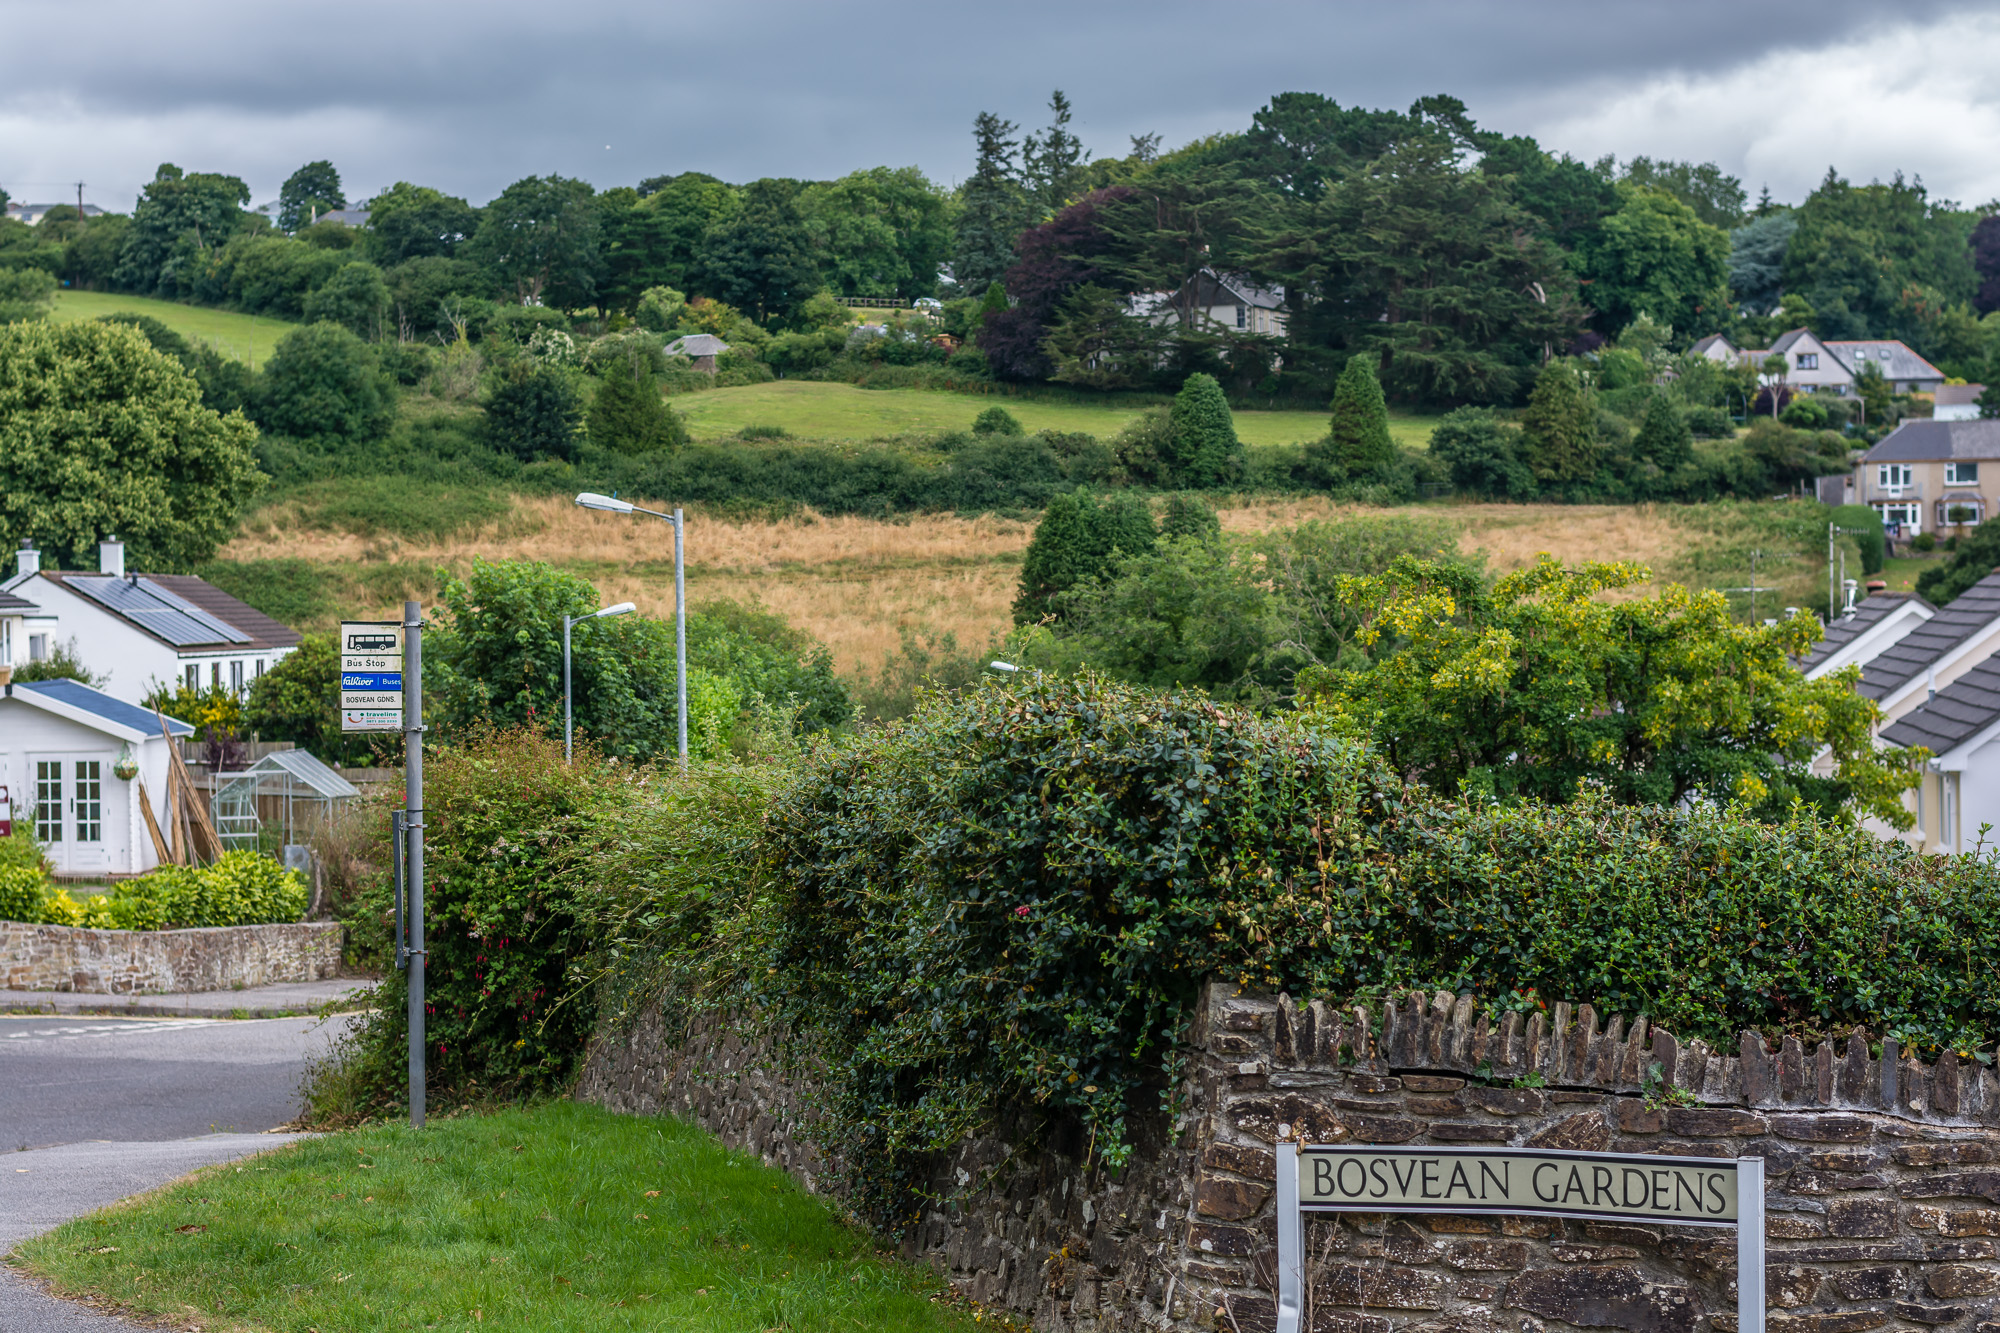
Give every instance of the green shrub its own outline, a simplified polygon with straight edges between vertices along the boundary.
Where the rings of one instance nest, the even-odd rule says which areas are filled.
[[[1931,532],[1922,532],[1912,538],[1911,545],[1914,550],[1927,553],[1935,550],[1937,543],[1936,535]]]
[[[299,438],[328,437],[351,441],[380,436],[389,429],[395,414],[395,388],[380,368],[372,349],[347,328],[331,323],[318,323],[290,332],[278,342],[263,373],[259,396],[253,415],[264,429]]]
[[[583,915],[595,893],[560,872],[570,856],[593,838],[600,817],[626,795],[633,770],[604,765],[587,747],[565,766],[560,739],[518,730],[489,735],[436,753],[426,768],[426,901],[428,1086],[434,1106],[559,1090],[573,1073],[596,1020],[596,1005],[581,969],[595,945]],[[348,1058],[339,1073],[352,1102],[342,1110],[387,1112],[406,1105],[408,972],[390,969],[378,989],[377,1010],[353,1038]],[[362,898],[354,928],[364,944],[385,942],[394,911],[386,883]]]
[[[49,886],[47,875],[40,867],[16,864],[0,864],[0,920],[23,922],[40,921],[42,911],[42,902]],[[9,837],[0,843],[13,843],[17,839]]]
[[[303,918],[309,898],[303,878],[261,854],[240,850],[228,852],[206,867],[164,866],[144,876],[118,883],[108,894],[89,895],[79,903],[66,890],[54,888],[41,868],[0,863],[0,919],[126,930],[159,930],[290,922]]]
[[[1745,1026],[1808,1033],[1861,1024],[1925,1048],[1977,1049],[2000,1025],[2000,869],[1983,857],[1930,858],[1859,829],[1801,817],[1774,826],[1719,808],[1459,803],[1401,783],[1366,749],[1184,694],[1165,696],[1083,679],[1039,678],[933,700],[908,722],[816,754],[771,812],[764,859],[770,955],[757,992],[823,1076],[834,1127],[860,1176],[861,1201],[881,1220],[908,1206],[897,1195],[910,1164],[1015,1106],[1076,1120],[1110,1164],[1129,1151],[1131,1117],[1152,1113],[1175,1068],[1175,1042],[1206,979],[1329,998],[1423,984],[1497,999],[1520,991],[1650,1018],[1677,1035],[1729,1042]]]
[[[1686,409],[1685,416],[1690,432],[1698,438],[1725,438],[1733,435],[1735,424],[1726,409],[1713,406],[1694,406]]]
[[[1003,407],[995,406],[982,410],[975,418],[971,428],[973,435],[993,435],[1018,436],[1025,433],[1018,420]]]
[[[529,358],[520,358],[500,370],[485,403],[487,437],[493,447],[526,462],[541,460],[575,461],[583,434],[584,403],[573,373],[558,367],[542,366]]]

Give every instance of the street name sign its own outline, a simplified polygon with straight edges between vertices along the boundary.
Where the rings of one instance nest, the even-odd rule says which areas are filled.
[[[403,656],[403,626],[397,622],[342,622],[340,633],[340,691],[341,731],[346,732],[398,731],[404,729]]]
[[[1311,1212],[1463,1214],[1497,1213],[1735,1228],[1738,1236],[1738,1333],[1764,1333],[1764,1161],[1760,1158],[1725,1159],[1524,1149],[1340,1147],[1281,1142],[1278,1146],[1278,1333],[1298,1333],[1303,1305],[1303,1219]]]

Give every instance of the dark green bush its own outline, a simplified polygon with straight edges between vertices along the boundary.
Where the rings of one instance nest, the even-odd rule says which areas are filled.
[[[1500,999],[1521,991],[1651,1018],[1677,1034],[1727,1041],[1742,1027],[1822,1031],[1859,1023],[1924,1047],[1969,1050],[1992,1039],[2000,999],[2000,874],[1989,860],[1927,858],[1861,830],[1802,818],[1774,826],[1718,809],[1618,808],[1589,798],[1561,808],[1460,804],[1402,785],[1364,750],[1184,694],[1164,696],[1087,680],[1032,680],[934,700],[909,721],[818,754],[771,814],[763,869],[776,894],[764,998],[826,1074],[830,1104],[878,1217],[892,1216],[904,1167],[1013,1105],[1082,1121],[1109,1162],[1126,1152],[1128,1117],[1150,1112],[1170,1084],[1175,1040],[1205,979],[1340,998],[1419,983]]]
[[[576,848],[590,840],[605,810],[623,798],[631,771],[605,766],[586,750],[574,767],[564,765],[560,740],[516,730],[433,753],[426,772],[426,899],[428,1091],[435,1106],[556,1091],[571,1077],[596,1019],[596,1005],[577,972],[595,945],[582,916],[586,894],[558,871]],[[313,1098],[324,1114],[388,1114],[406,1106],[408,972],[390,967],[378,991],[377,1008],[350,1042],[339,1066],[321,1073],[341,1082],[341,1105],[329,1107],[325,1087]],[[394,911],[386,882],[362,898],[353,928],[364,951],[386,952]]]
[[[279,341],[265,367],[253,416],[266,430],[303,439],[332,437],[346,442],[378,437],[388,430],[395,415],[395,385],[379,367],[374,351],[350,330],[334,323],[318,323],[294,330]]]

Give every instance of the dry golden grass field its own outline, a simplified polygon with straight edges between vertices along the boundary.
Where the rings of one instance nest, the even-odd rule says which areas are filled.
[[[776,521],[732,521],[691,513],[686,524],[689,599],[695,605],[718,597],[760,602],[829,645],[842,672],[876,668],[908,631],[954,635],[965,648],[982,645],[1011,627],[1009,608],[1032,523],[996,517],[923,516],[901,521],[803,515]],[[648,614],[672,611],[671,530],[662,522],[583,511],[560,497],[520,497],[505,519],[431,543],[308,529],[282,506],[262,511],[221,555],[229,561],[305,560],[321,569],[342,594],[341,611],[349,615],[387,613],[401,596],[433,596],[437,569],[464,570],[475,558],[548,560],[592,579],[606,602],[633,599]],[[1461,549],[1482,555],[1495,573],[1521,567],[1545,551],[1569,564],[1596,558],[1644,562],[1662,576],[1727,587],[1747,580],[1698,557],[1718,540],[1690,523],[1690,510],[1650,507],[1467,505],[1425,505],[1415,512],[1457,524]],[[1291,497],[1242,500],[1220,513],[1225,529],[1247,535],[1343,512],[1325,501]],[[1798,601],[1823,573],[1796,552],[1776,561],[1768,554],[1759,581]],[[1763,607],[1773,612],[1782,598],[1770,595]]]

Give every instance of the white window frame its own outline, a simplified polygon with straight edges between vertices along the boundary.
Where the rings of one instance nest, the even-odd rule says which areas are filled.
[[[1818,353],[1797,353],[1797,368],[1801,370],[1818,370]]]
[[[1877,465],[1877,484],[1879,489],[1891,494],[1898,494],[1914,486],[1914,468],[1912,464],[1891,463]]]
[[[1978,463],[1973,461],[1950,461],[1945,464],[1944,480],[1946,485],[1975,486],[1979,484],[1978,471]]]
[[[1914,500],[1880,506],[1882,519],[1885,524],[1896,523],[1901,525],[1913,534],[1923,531],[1921,522],[1923,505]]]

